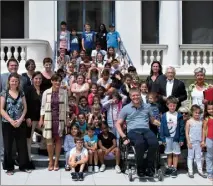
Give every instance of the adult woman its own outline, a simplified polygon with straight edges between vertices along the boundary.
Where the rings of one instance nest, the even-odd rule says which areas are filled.
[[[68,97],[66,92],[64,89],[60,89],[60,86],[62,79],[58,74],[54,74],[51,78],[52,87],[43,92],[41,107],[40,116],[39,127],[43,126],[44,128],[43,132],[43,136],[46,140],[49,159],[49,163],[48,170],[51,171],[54,169],[55,171],[59,170],[59,159],[61,150],[62,140],[63,135],[65,126],[67,122],[69,109],[68,104]],[[54,167],[53,164],[54,144],[55,142],[55,158]]]
[[[160,79],[164,77],[162,71],[162,67],[159,61],[153,61],[151,65],[151,69],[150,74],[147,78],[146,81],[149,93],[150,92],[157,92],[158,90],[158,83]]]
[[[120,56],[116,53],[114,48],[113,47],[109,47],[107,51],[107,53],[104,58],[105,63],[111,63],[112,60],[120,58],[118,57]]]
[[[26,86],[31,86],[32,84],[32,76],[35,71],[36,65],[35,66],[35,61],[32,59],[28,59],[25,64],[25,69],[26,67],[27,72],[22,74],[22,76],[23,76],[27,79],[27,83]]]
[[[209,86],[205,81],[205,75],[206,71],[205,68],[201,67],[199,67],[194,70],[194,74],[196,81],[192,84],[189,86],[188,93],[188,97],[190,106],[195,104],[199,105],[202,109],[204,112],[204,103],[206,103],[206,100],[204,100],[203,91],[206,90]]]
[[[78,103],[80,97],[83,96],[87,97],[88,95],[89,87],[88,83],[85,82],[85,76],[81,74],[78,74],[77,78],[76,83],[73,83],[71,89],[71,91],[76,98],[76,102]]]
[[[53,63],[52,59],[47,57],[48,58],[44,58],[43,62],[44,70],[42,73],[42,79],[41,90],[44,91],[48,89],[52,86],[51,82],[51,78],[54,73],[52,69],[52,65]]]
[[[31,149],[32,137],[35,129],[38,124],[38,122],[40,118],[40,112],[41,104],[42,92],[40,88],[42,81],[42,76],[41,72],[37,71],[32,76],[32,82],[33,84],[27,89],[26,93],[27,111],[26,117],[26,121],[28,128],[27,142],[28,148],[28,154],[31,166],[33,166],[32,162],[31,161]]]
[[[1,93],[1,107],[2,123],[2,127],[4,146],[4,160],[3,167],[8,175],[14,175],[14,163],[12,159],[12,148],[14,139],[15,139],[18,153],[19,170],[29,172],[28,168],[29,160],[27,151],[26,130],[26,124],[27,123],[23,122],[27,111],[27,106],[25,97],[24,92],[20,90],[20,76],[16,73],[10,73],[8,80],[8,86],[7,90]]]
[[[100,42],[101,48],[103,50],[107,50],[107,41],[106,40],[107,32],[106,28],[104,24],[102,24],[99,26],[99,30],[97,34],[96,35],[96,41],[99,42]]]

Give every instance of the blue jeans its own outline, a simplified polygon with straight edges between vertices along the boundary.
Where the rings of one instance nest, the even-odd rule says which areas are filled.
[[[207,149],[206,158],[206,167],[207,173],[213,175],[213,139],[207,138],[206,139],[206,145]]]
[[[136,129],[129,131],[127,135],[131,142],[134,146],[136,151],[136,157],[137,169],[141,171],[147,168],[153,168],[156,157],[156,153],[158,148],[158,141],[156,135],[149,129],[145,129],[145,128],[143,129]],[[147,149],[148,149],[147,158],[147,166],[144,165],[144,154]]]

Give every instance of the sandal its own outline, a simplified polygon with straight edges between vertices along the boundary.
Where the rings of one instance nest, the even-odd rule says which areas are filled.
[[[59,170],[59,166],[54,166],[54,171],[58,171]]]
[[[54,168],[52,167],[54,166],[49,164],[48,169],[48,171],[52,171]]]
[[[9,176],[14,175],[14,171],[6,171],[6,174]]]

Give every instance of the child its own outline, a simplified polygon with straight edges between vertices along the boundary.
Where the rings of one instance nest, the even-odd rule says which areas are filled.
[[[67,63],[71,60],[70,59],[69,55],[66,55],[66,50],[64,48],[60,48],[59,53],[59,57],[57,58],[57,62],[55,67],[55,71],[58,71],[56,70],[61,69],[66,70]]]
[[[94,130],[96,129],[92,126],[88,126],[87,129],[87,135],[84,136],[84,142],[85,146],[88,151],[89,155],[89,161],[88,172],[90,172],[90,174],[93,170],[93,159],[94,161],[94,170],[97,174],[98,171],[99,173],[98,160],[97,145],[98,139],[97,135],[94,135]]]
[[[71,128],[72,125],[76,123],[76,119],[77,117],[75,113],[75,106],[73,105],[69,105],[68,121],[66,124],[66,126],[65,130],[66,134],[70,134]]]
[[[186,138],[187,142],[188,150],[188,157],[187,161],[188,169],[188,175],[190,178],[194,178],[193,170],[193,166],[194,158],[195,156],[198,172],[198,174],[203,177],[206,178],[206,174],[205,176],[202,169],[202,151],[201,147],[202,137],[202,121],[200,120],[201,110],[200,106],[196,105],[193,105],[191,108],[192,117],[186,122],[185,133]]]
[[[107,51],[107,53],[104,58],[104,60],[105,64],[110,63],[111,65],[112,60],[120,58],[118,57],[120,56],[116,53],[114,48],[113,47],[109,47]]]
[[[163,114],[160,127],[160,134],[161,140],[165,146],[165,152],[163,153],[167,154],[167,159],[168,167],[165,171],[165,176],[170,176],[174,178],[177,177],[177,173],[178,157],[181,152],[179,147],[183,145],[184,137],[184,124],[183,119],[181,114],[176,112],[177,103],[178,103],[176,98],[170,95],[167,99],[166,103],[169,110],[169,111]]]
[[[58,38],[59,44],[59,48],[62,48],[65,49],[68,53],[70,49],[70,31],[67,30],[67,23],[64,21],[62,21],[61,24],[61,31],[59,33]]]
[[[92,63],[90,68],[88,69],[87,82],[90,83],[95,83],[95,85],[100,77],[100,72],[101,72],[99,68],[98,68],[96,63]]]
[[[91,111],[89,106],[88,103],[87,98],[85,96],[81,96],[79,99],[79,104],[78,109],[79,107],[79,113],[82,113],[86,115],[87,116],[90,112]]]
[[[133,66],[129,66],[127,71],[129,71],[127,72],[131,75],[137,75],[137,72],[135,67]]]
[[[206,155],[206,168],[208,176],[207,176],[209,180],[213,181],[213,101],[210,101],[206,104],[205,109],[203,125],[203,133],[202,142],[202,146],[206,146],[207,150]]]
[[[72,180],[77,181],[77,180],[82,181],[83,181],[83,174],[84,168],[85,166],[88,161],[88,153],[87,149],[83,147],[83,142],[84,140],[82,138],[76,137],[75,140],[76,147],[75,147],[70,151],[69,164],[71,168],[72,172],[71,174],[72,178]],[[76,174],[76,169],[79,168],[79,172],[77,173]]]
[[[113,75],[116,71],[120,71],[121,69],[120,61],[116,60],[118,59],[113,59],[111,63],[112,66],[111,69],[110,73]]]
[[[68,102],[70,110],[74,110],[73,111],[76,117],[79,113],[79,111],[78,107],[76,103],[76,97],[74,96],[69,96],[69,101]]]
[[[129,74],[125,74],[124,77],[124,82],[122,86],[121,87],[121,93],[127,97],[126,105],[127,103],[128,105],[131,101],[129,94],[129,90],[131,89],[132,76]]]
[[[97,82],[98,85],[102,86],[106,89],[108,89],[109,88],[112,81],[110,77],[110,73],[109,70],[106,69],[105,68],[101,74],[101,77]]]
[[[157,102],[157,93],[153,92],[149,93],[147,97],[148,99],[149,105],[150,103],[150,108],[152,112],[152,116],[153,116],[155,120],[160,121],[161,116],[160,115],[159,106]],[[157,137],[159,133],[160,126],[153,125],[151,122],[150,128]]]
[[[85,26],[85,30],[82,35],[82,48],[85,52],[86,51],[87,56],[91,56],[91,53],[94,46],[95,38],[95,32],[93,31],[91,31],[91,27],[89,23],[86,23]]]
[[[143,103],[147,104],[148,103],[147,98],[148,89],[147,86],[146,82],[142,82],[140,86],[141,96],[141,97],[143,101]],[[135,81],[133,77],[133,82]],[[133,83],[136,84],[138,82]]]
[[[102,71],[104,68],[104,55],[103,57],[102,53],[98,52],[96,56],[95,62],[96,62],[98,68]]]
[[[76,123],[79,127],[82,134],[84,135],[86,132],[87,125],[86,121],[86,117],[85,114],[81,113],[78,115],[78,122],[76,122]]]
[[[112,47],[115,49],[116,52],[119,47],[119,42],[121,41],[120,36],[120,34],[116,31],[115,30],[115,25],[113,24],[112,23],[109,27],[109,33],[108,31],[106,39],[107,41],[107,48]]]
[[[77,33],[75,29],[72,29],[71,34],[70,48],[70,52],[76,51],[75,50],[79,52],[79,39],[77,35],[76,36]]]
[[[118,133],[115,125],[118,119],[119,114],[122,108],[122,104],[127,100],[123,100],[123,102],[122,103],[122,98],[118,92],[116,90],[110,97],[108,101],[103,104],[103,108],[105,108],[107,112],[107,122],[110,129],[115,136],[116,136],[117,142],[119,142],[119,135]]]
[[[72,126],[71,124],[71,129],[67,135],[65,136],[64,143],[64,150],[66,161],[65,170],[68,171],[70,170],[69,162],[70,152],[75,146],[75,144],[74,140],[76,137],[80,137],[80,133],[79,126],[75,124],[73,124]]]
[[[136,88],[140,89],[140,80],[138,75],[132,75],[132,79],[131,88]]]
[[[98,153],[99,159],[101,163],[100,172],[102,172],[104,171],[106,167],[104,163],[104,159],[106,156],[110,156],[110,154],[113,154],[115,157],[116,161],[116,165],[115,167],[116,173],[121,173],[121,170],[119,166],[120,162],[120,151],[116,144],[116,138],[114,134],[110,132],[107,124],[103,123],[101,127],[102,131],[103,132],[98,135],[99,142],[98,140],[98,145],[100,149],[99,148]]]
[[[100,98],[100,103],[103,105],[107,100],[108,102],[108,96],[104,93],[106,93],[106,89],[102,86],[98,86],[98,94]]]
[[[106,55],[106,51],[105,50],[101,50],[101,46],[99,42],[97,42],[96,45],[96,49],[94,50],[92,50],[92,55],[91,53],[92,61],[95,62],[95,60],[96,62],[97,54],[100,53],[104,56]]]
[[[104,121],[104,118],[102,114],[102,109],[100,105],[101,104],[93,104],[91,109],[91,113],[88,118],[88,123],[90,126],[93,122],[93,116],[101,116],[103,121]]]
[[[95,135],[97,135],[97,136],[101,133],[101,129],[102,119],[101,115],[97,116],[95,116],[93,115],[92,119],[93,121],[92,126],[95,127]]]
[[[120,91],[121,86],[123,85],[123,81],[121,80],[123,80],[123,76],[121,72],[119,71],[114,71],[116,72],[112,75],[111,80],[112,78],[112,84],[111,82],[110,87],[112,87],[116,89],[118,91]]]

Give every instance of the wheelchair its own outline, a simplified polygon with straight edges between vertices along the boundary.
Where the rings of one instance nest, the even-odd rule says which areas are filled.
[[[121,154],[121,171],[125,174],[127,174],[130,182],[134,181],[133,180],[133,175],[137,172],[136,153],[134,145],[130,143],[131,144],[125,145],[123,144],[121,138],[119,142]],[[156,158],[154,165],[154,175],[153,177],[143,176],[144,177],[139,177],[139,179],[150,179],[157,178],[159,182],[160,181],[163,181],[164,177],[163,172],[161,168],[160,161],[161,158],[160,153],[160,145],[157,151]],[[147,152],[149,151],[145,151],[144,156],[144,163],[147,156]]]

